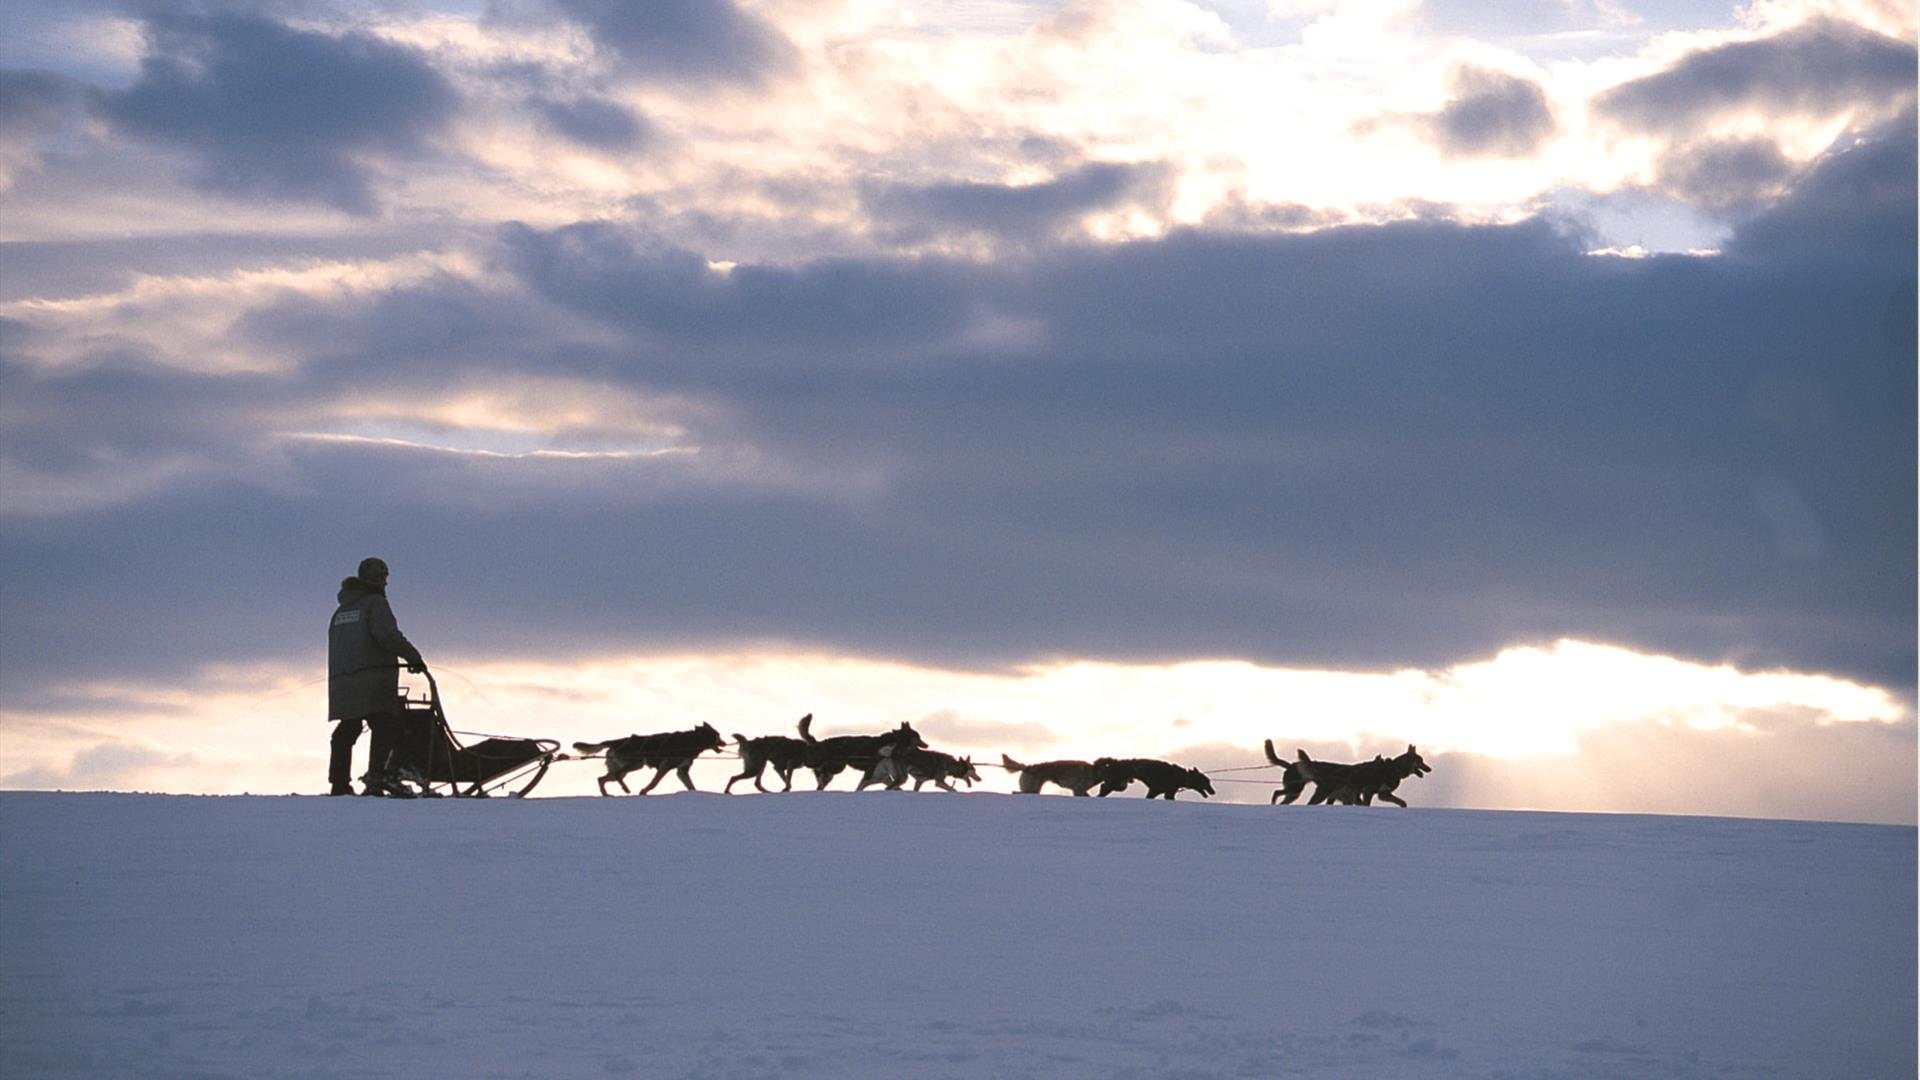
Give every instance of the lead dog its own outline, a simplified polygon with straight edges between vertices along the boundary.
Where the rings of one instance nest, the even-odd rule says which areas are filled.
[[[1036,794],[1049,782],[1073,792],[1075,796],[1084,797],[1101,781],[1092,763],[1078,760],[1059,760],[1026,765],[1018,762],[1003,753],[1002,765],[1005,770],[1017,776],[1020,793]]]
[[[1372,761],[1354,766],[1341,787],[1342,793],[1357,798],[1361,805],[1371,805],[1374,798],[1380,798],[1403,808],[1409,805],[1394,794],[1400,783],[1411,777],[1423,776],[1432,771],[1414,745],[1409,744],[1407,751],[1392,758],[1377,757]],[[1320,771],[1314,765],[1310,774]]]
[[[816,739],[810,734],[811,713],[798,722],[800,738],[807,744],[805,763],[817,779],[817,789],[824,790],[832,779],[847,768],[856,767],[863,771],[862,786],[873,781],[888,782],[894,779],[897,766],[890,760],[893,753],[927,747],[924,740],[906,721],[890,732],[879,735],[851,735]]]
[[[709,723],[702,723],[699,727],[685,731],[631,736],[597,743],[574,742],[575,749],[585,754],[606,750],[607,772],[598,781],[601,795],[609,795],[606,785],[610,781],[618,783],[622,790],[632,794],[625,781],[626,775],[642,766],[656,769],[655,775],[637,794],[646,795],[671,771],[676,772],[686,789],[694,790],[689,769],[699,754],[708,750],[719,751],[724,744],[718,731]]]
[[[1171,802],[1179,790],[1191,789],[1205,797],[1211,797],[1215,792],[1208,778],[1198,770],[1153,759],[1122,759],[1100,758],[1093,765],[1101,780],[1100,798],[1124,790],[1136,779],[1146,784],[1148,799],[1163,797]]]
[[[793,772],[806,764],[808,744],[804,739],[775,735],[750,738],[736,733],[735,740],[739,745],[742,762],[742,771],[728,780],[725,791],[729,793],[734,782],[751,778],[757,791],[768,792],[762,781],[763,772],[770,766],[783,783],[783,791],[791,791]],[[800,723],[809,723],[811,718],[809,713]]]

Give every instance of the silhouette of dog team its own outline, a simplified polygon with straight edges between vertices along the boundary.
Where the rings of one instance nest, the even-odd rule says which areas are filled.
[[[341,585],[329,630],[329,718],[336,722],[327,769],[331,795],[351,795],[351,755],[363,727],[374,734],[362,794],[401,797],[435,793],[435,783],[470,783],[469,795],[484,795],[495,776],[533,776],[515,795],[524,795],[559,755],[555,741],[489,737],[472,747],[461,747],[439,711],[437,687],[428,703],[405,699],[397,681],[399,669],[428,674],[420,652],[401,632],[385,595],[391,571],[384,560],[368,557]],[[824,790],[841,773],[857,772],[856,791],[877,785],[895,791],[911,781],[916,792],[929,782],[950,793],[981,780],[973,760],[933,749],[908,722],[880,734],[815,737],[811,712],[797,722],[797,735],[732,736],[742,765],[722,791],[745,779],[763,793],[768,769],[791,792],[794,774],[804,769],[814,776],[816,790]],[[1023,764],[1003,754],[999,766],[1015,778],[1021,794],[1039,794],[1048,783],[1079,797],[1106,797],[1142,784],[1146,798],[1172,800],[1183,790],[1209,798],[1217,792],[1202,770],[1156,759],[1104,757]],[[1269,739],[1263,745],[1268,766],[1284,769],[1269,804],[1293,804],[1312,786],[1308,804],[1371,805],[1376,798],[1405,808],[1395,791],[1406,780],[1432,771],[1412,744],[1404,754],[1358,763],[1316,761],[1300,749],[1292,762],[1280,758]],[[576,752],[605,761],[598,791],[610,796],[609,783],[629,794],[648,795],[671,773],[689,790],[696,789],[690,770],[701,754],[722,752],[728,743],[711,723],[694,728],[573,743]],[[636,793],[626,776],[647,767],[654,773]]]

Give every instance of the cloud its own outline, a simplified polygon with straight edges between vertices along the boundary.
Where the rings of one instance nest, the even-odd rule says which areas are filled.
[[[1844,138],[1815,164],[1776,205],[1738,231],[1727,248],[1731,254],[1804,267],[1807,272],[1829,274],[1828,284],[1898,292],[1912,280],[1912,240],[1916,227],[1915,194],[1916,178],[1915,115],[1911,110],[1874,130]],[[1894,311],[1902,301],[1888,296]]]
[[[646,81],[681,80],[757,84],[796,65],[798,55],[789,41],[770,23],[741,9],[733,0],[552,0],[554,7],[589,31],[596,45],[618,56],[625,73]]]
[[[75,113],[80,97],[79,85],[67,78],[49,72],[0,68],[0,192],[11,185],[16,171],[37,165],[42,141],[62,130]]]
[[[1556,127],[1543,90],[1532,80],[1496,71],[1466,66],[1456,69],[1450,80],[1451,99],[1446,106],[1423,121],[1427,133],[1446,155],[1457,157],[1524,157],[1534,152]]]
[[[36,572],[10,579],[1,648],[31,670],[84,661],[166,665],[196,654],[297,647],[310,636],[294,613],[325,602],[341,569],[373,549],[408,567],[441,647],[541,654],[766,640],[960,666],[994,666],[1059,655],[1154,661],[1216,655],[1342,669],[1442,665],[1518,642],[1573,636],[1699,659],[1839,672],[1905,686],[1913,660],[1912,206],[1910,133],[1836,153],[1714,259],[1597,260],[1540,222],[1489,228],[1427,222],[1270,237],[1189,232],[1127,245],[1049,247],[992,263],[882,257],[720,267],[617,224],[504,229],[489,285],[434,275],[384,290],[269,302],[237,325],[305,363],[284,373],[187,379],[159,372],[45,378],[14,390],[17,460],[112,477],[117,463],[180,453],[206,466],[165,501],[137,498],[9,524],[0,556]],[[368,433],[359,401],[515,400],[493,391],[538,373],[636,403],[694,452],[667,459],[492,458],[373,442],[274,442],[271,431]],[[974,330],[1000,324],[1032,327],[1014,347],[985,351]],[[229,597],[179,579],[185,565],[218,567]],[[185,617],[197,633],[158,640],[136,628]]]
[[[77,87],[72,80],[49,72],[0,68],[0,139],[37,138],[57,129],[65,122],[77,100]]]
[[[169,780],[176,782],[204,769],[205,762],[190,752],[171,752],[123,742],[102,742],[88,746],[75,753],[66,768],[39,765],[0,775],[0,788],[39,790],[140,790],[158,781],[163,788]]]
[[[984,233],[997,236],[1043,239],[1075,224],[1083,215],[1120,208],[1135,202],[1163,202],[1170,175],[1164,166],[1149,164],[1087,163],[1049,181],[1018,185],[971,182],[951,182],[922,185],[868,184],[861,197],[867,212],[885,224],[895,239],[911,242],[942,233]]]
[[[530,103],[544,124],[579,144],[603,150],[629,150],[644,144],[650,134],[648,125],[638,114],[616,102],[601,98],[584,96],[570,99],[535,97]]]
[[[1855,109],[1883,117],[1913,101],[1916,72],[1915,46],[1832,18],[1818,18],[1771,37],[1719,46],[1691,53],[1667,70],[1622,84],[1600,95],[1593,104],[1599,115],[1633,129],[1684,136],[1729,113],[1752,110],[1775,116],[1794,115],[1828,116]]]
[[[1656,187],[1689,203],[1718,211],[1737,211],[1754,209],[1783,194],[1798,169],[1770,138],[1733,138],[1707,141],[1677,149],[1661,159]]]
[[[1544,810],[1668,814],[1709,813],[1734,816],[1914,824],[1915,729],[1912,723],[1815,725],[1781,713],[1758,730],[1723,729],[1706,731],[1652,721],[1609,725],[1583,736],[1578,753],[1508,758],[1462,753],[1428,755],[1431,775],[1402,785],[1398,793],[1415,806],[1527,808]]]
[[[459,95],[418,52],[361,32],[334,34],[299,29],[255,15],[225,12],[202,14],[157,10],[146,17],[147,48],[137,81],[125,89],[96,91],[97,106],[120,132],[188,152],[195,161],[194,181],[203,189],[231,196],[310,201],[362,216],[377,209],[376,166],[380,159],[421,157],[458,110]]]

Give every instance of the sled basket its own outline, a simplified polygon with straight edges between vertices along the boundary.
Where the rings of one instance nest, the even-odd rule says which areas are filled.
[[[463,745],[447,722],[433,676],[427,672],[428,692],[426,699],[403,699],[408,725],[401,739],[402,756],[425,780],[425,796],[483,797],[499,794],[520,798],[536,787],[560,752],[560,743],[555,740],[482,735],[473,745]]]

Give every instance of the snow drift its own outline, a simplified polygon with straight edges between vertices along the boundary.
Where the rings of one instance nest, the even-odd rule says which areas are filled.
[[[1915,1070],[1915,829],[1732,819],[1150,803],[1139,799],[825,792],[781,796],[457,801],[0,793],[5,875],[0,891],[0,1059],[8,1076],[739,1076],[1759,1077],[1912,1078]]]

